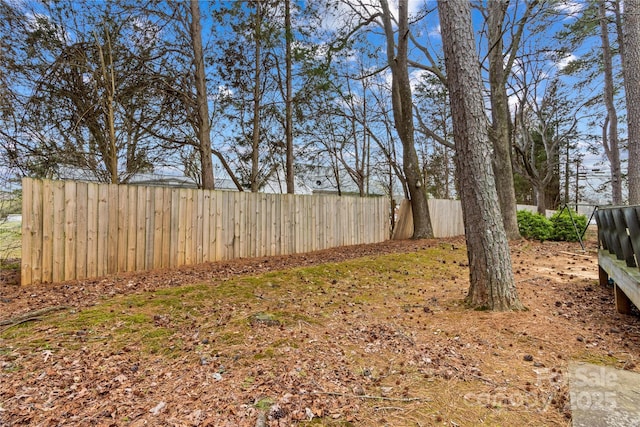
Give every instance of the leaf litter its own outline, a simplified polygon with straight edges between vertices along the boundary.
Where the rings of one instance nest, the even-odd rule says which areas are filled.
[[[385,425],[570,425],[570,414],[565,373],[571,359],[635,370],[640,353],[640,318],[616,314],[611,290],[598,287],[597,258],[592,240],[586,254],[570,243],[512,242],[513,266],[520,296],[529,311],[513,313],[478,312],[466,308],[463,301],[468,285],[468,269],[463,239],[399,241],[332,249],[308,254],[221,262],[186,268],[23,288],[10,283],[0,283],[0,321],[56,306],[68,307],[7,328],[0,335],[0,425],[192,426]]]

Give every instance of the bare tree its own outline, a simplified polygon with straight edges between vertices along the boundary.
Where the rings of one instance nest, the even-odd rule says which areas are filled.
[[[433,233],[425,188],[415,147],[413,104],[408,69],[408,45],[409,39],[408,16],[408,0],[398,0],[397,38],[392,16],[387,0],[380,0],[382,11],[381,17],[386,39],[387,63],[392,73],[392,100],[395,126],[403,147],[403,169],[411,199],[414,229],[413,239],[433,237]]]
[[[488,40],[489,80],[492,124],[490,136],[493,142],[494,154],[493,165],[502,216],[508,239],[516,239],[520,238],[516,214],[516,202],[511,154],[511,124],[506,84],[515,60],[524,28],[538,2],[537,0],[526,2],[526,10],[521,18],[512,27],[511,41],[506,48],[504,40],[506,33],[507,11],[511,2],[498,0],[489,0],[487,4],[486,17],[488,32]],[[515,9],[521,2],[516,2]]]
[[[602,142],[605,152],[610,164],[611,174],[612,202],[616,205],[622,204],[622,179],[621,164],[618,131],[618,117],[614,99],[614,94],[615,90],[614,83],[613,61],[608,27],[609,19],[607,15],[606,5],[606,1],[602,0],[598,2],[600,29],[600,34],[602,42],[602,58],[604,73],[604,101],[606,108],[606,114],[604,123],[602,127]]]
[[[453,0],[440,0],[438,4],[442,33],[442,37],[450,96],[456,151],[456,162],[459,178],[470,270],[470,286],[467,300],[472,306],[494,310],[518,310],[524,308],[519,300],[515,286],[508,243],[498,203],[490,155],[491,151],[482,94],[482,81],[477,57],[469,2]]]
[[[194,85],[196,89],[195,101],[197,105],[197,110],[196,127],[201,166],[202,188],[207,189],[214,189],[215,185],[214,179],[212,158],[211,141],[210,130],[211,132],[211,124],[209,120],[208,101],[208,95],[205,74],[205,69],[204,56],[202,44],[202,29],[200,21],[200,13],[199,0],[190,0],[190,12],[191,16],[190,25],[191,45],[193,53],[195,71],[194,78]]]
[[[285,113],[285,128],[286,150],[286,173],[287,193],[291,194],[295,193],[293,139],[293,97],[292,82],[293,78],[292,67],[292,48],[293,36],[291,20],[291,0],[284,0],[285,6],[285,22],[284,26],[285,46],[286,78]]]

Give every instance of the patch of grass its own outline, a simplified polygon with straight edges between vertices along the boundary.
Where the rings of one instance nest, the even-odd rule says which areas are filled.
[[[267,411],[274,404],[274,400],[270,398],[266,397],[260,399],[253,405],[258,409],[263,411]]]
[[[607,366],[616,366],[619,361],[616,357],[607,355],[588,352],[584,352],[586,353],[579,354],[576,358],[577,361],[591,363],[591,364]]]
[[[21,258],[21,223],[17,222],[0,222],[0,261],[5,261],[10,259]],[[0,262],[0,268],[4,268],[6,263]],[[8,263],[10,269],[13,263]],[[18,267],[19,269],[19,262]]]

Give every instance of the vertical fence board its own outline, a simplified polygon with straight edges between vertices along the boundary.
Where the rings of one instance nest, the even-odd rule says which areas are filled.
[[[232,245],[230,258],[238,258],[242,256],[239,249],[240,243],[240,224],[241,220],[240,215],[241,212],[240,207],[240,198],[245,194],[241,193],[236,197],[232,198],[232,209],[230,217],[234,223],[232,228],[233,232]]]
[[[145,262],[146,240],[145,230],[146,230],[147,216],[146,191],[145,187],[139,187],[137,190],[137,202],[136,225],[136,237],[135,256],[136,270],[144,270]]]
[[[70,280],[75,279],[76,255],[76,183],[71,181],[65,182],[64,199],[64,215],[65,219],[64,232],[65,237],[64,252],[64,280]]]
[[[166,268],[170,267],[171,240],[172,226],[171,207],[172,209],[172,194],[173,190],[169,188],[163,188],[162,218],[161,231],[162,235],[161,258],[161,267]]]
[[[174,268],[178,265],[178,261],[179,255],[178,256],[180,239],[179,226],[180,206],[181,194],[179,189],[171,189],[171,217],[170,240],[170,268]]]
[[[98,263],[97,253],[98,241],[97,243],[98,227],[98,185],[94,183],[89,183],[87,186],[87,205],[86,209],[87,213],[87,244],[86,267],[86,271],[87,277],[97,277],[97,261]]]
[[[243,235],[245,239],[245,244],[246,250],[245,257],[255,257],[256,239],[257,226],[256,221],[256,193],[248,193],[247,196],[246,203],[244,203],[245,211],[243,216],[244,220],[244,231]]]
[[[270,227],[269,230],[269,255],[278,255],[280,246],[279,247],[280,225],[280,206],[279,199],[272,195],[268,195],[270,218],[270,220],[267,220]]]
[[[129,203],[129,195],[127,187],[121,184],[118,188],[118,215],[117,238],[117,249],[118,253],[117,258],[117,272],[123,272],[127,271],[128,238],[127,236],[129,215],[130,208]]]
[[[203,262],[203,237],[204,231],[203,226],[204,222],[203,218],[204,200],[204,194],[205,190],[195,190],[196,201],[195,199],[196,214],[195,231],[194,229],[195,237],[195,262],[199,264]]]
[[[219,221],[219,203],[221,200],[220,192],[212,191],[210,201],[210,236],[209,240],[210,248],[210,254],[209,261],[216,261],[220,259],[219,256],[220,251],[219,248],[220,239],[221,239],[218,221]]]
[[[283,195],[280,199],[280,227],[281,231],[280,240],[280,255],[285,255],[289,254],[288,249],[290,246],[290,241],[289,237],[291,233],[292,224],[289,209],[289,194]]]
[[[127,241],[127,267],[126,271],[136,271],[136,262],[137,232],[137,219],[139,214],[140,214],[138,206],[138,187],[134,186],[128,186],[128,194],[129,208],[127,226],[128,226]]]
[[[112,274],[118,272],[118,234],[119,204],[119,186],[115,184],[109,184],[107,187],[108,199],[107,197],[108,209],[108,221],[107,256],[107,274]]]
[[[180,189],[179,192],[178,226],[178,238],[177,261],[177,266],[181,266],[185,264],[185,257],[187,229],[187,209],[188,189]]]
[[[193,189],[187,189],[186,192],[185,217],[185,251],[184,264],[187,265],[191,264],[193,256],[194,249],[193,242],[193,224],[194,220],[193,193]]]
[[[164,190],[160,186],[152,189],[153,193],[152,196],[154,205],[153,218],[154,216],[153,225],[153,231],[152,236],[153,240],[152,265],[152,269],[158,269],[162,267],[163,243],[163,221],[164,199]]]
[[[202,262],[207,262],[211,261],[210,259],[211,239],[210,241],[211,229],[211,198],[212,190],[203,190],[202,213],[202,228],[201,232],[202,240]]]
[[[64,182],[60,181],[54,182],[53,197],[53,252],[54,256],[53,261],[52,278],[53,282],[59,282],[64,280],[64,250],[65,246],[64,233],[65,216],[64,195]]]
[[[224,202],[225,192],[217,192],[215,196],[215,234],[216,238],[215,245],[215,260],[223,260],[225,255],[224,254],[225,243],[226,243],[223,225]]]
[[[270,201],[270,195],[266,194],[260,194],[260,203],[259,208],[257,213],[258,217],[257,219],[260,225],[260,233],[259,256],[265,256],[269,254],[270,242],[270,232],[268,222],[267,220],[269,215],[268,216]]]
[[[82,279],[87,277],[87,242],[88,234],[87,199],[88,187],[87,183],[79,182],[76,185],[77,210],[76,227],[76,279]]]
[[[98,185],[98,216],[97,255],[97,275],[100,276],[107,274],[108,261],[109,229],[110,229],[109,222],[109,185]]]
[[[43,253],[42,272],[42,282],[46,283],[53,281],[52,273],[54,252],[53,251],[53,227],[54,225],[52,212],[54,204],[54,189],[53,182],[49,180],[43,180],[43,217],[42,224],[43,222],[42,249]]]
[[[144,210],[145,214],[144,223],[145,236],[144,247],[144,269],[149,270],[153,268],[153,255],[154,249],[153,245],[154,241],[153,236],[153,231],[155,228],[155,202],[153,198],[153,187],[143,187],[144,194]]]

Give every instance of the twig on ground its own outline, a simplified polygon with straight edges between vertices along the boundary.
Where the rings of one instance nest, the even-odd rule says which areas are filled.
[[[404,410],[405,408],[389,406],[385,406],[387,407],[375,407],[374,410],[377,411],[394,410]]]
[[[29,312],[23,314],[6,320],[0,321],[0,326],[7,326],[0,331],[0,332],[4,332],[9,329],[20,324],[25,323],[31,321],[37,321],[41,320],[41,316],[57,311],[64,310],[70,308],[67,306],[53,306]]]
[[[33,317],[39,317],[48,313],[56,311],[64,310],[70,308],[67,306],[53,306],[51,307],[47,307],[42,309],[31,311],[15,317],[1,321],[0,322],[0,326],[10,325],[16,322],[25,320],[29,319]]]
[[[313,392],[310,394],[338,396],[354,398],[365,399],[381,400],[388,401],[405,402],[424,401],[432,401],[432,399],[426,398],[418,398],[420,397],[412,398],[397,398],[380,396],[366,395],[359,395],[346,393],[332,392]]]
[[[585,255],[569,252],[564,251],[560,251],[558,252],[564,254],[568,255],[581,257],[586,259],[593,260],[595,256],[591,255]]]

